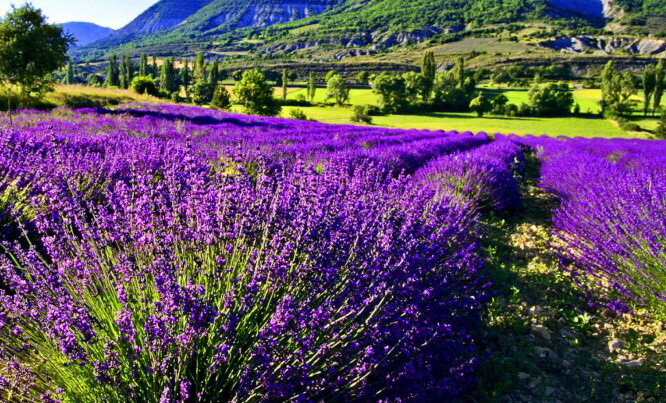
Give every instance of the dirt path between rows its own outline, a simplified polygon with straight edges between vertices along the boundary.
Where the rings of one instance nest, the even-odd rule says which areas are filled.
[[[530,152],[526,174],[522,179],[523,207],[517,212],[487,218],[488,274],[496,293],[484,315],[479,348],[482,361],[479,372],[479,387],[469,400],[481,402],[495,401],[516,402],[570,402],[593,401],[617,402],[642,401],[666,401],[666,324],[638,311],[635,315],[619,315],[591,306],[559,264],[553,252],[557,242],[552,234],[551,217],[558,204],[556,199],[538,187],[539,163]]]

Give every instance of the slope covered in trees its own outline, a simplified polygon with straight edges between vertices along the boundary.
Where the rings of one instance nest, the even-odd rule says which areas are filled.
[[[530,0],[285,0],[197,0],[185,3],[173,0],[162,0],[118,32],[111,40],[90,50],[107,50],[119,47],[158,46],[196,42],[216,46],[222,50],[238,50],[239,46],[257,43],[257,37],[266,46],[260,53],[274,54],[304,47],[323,44],[335,47],[349,47],[350,41],[354,47],[378,45],[382,48],[418,42],[440,35],[451,35],[465,30],[482,28],[488,25],[538,20],[555,22],[560,25],[602,28],[609,7],[625,10],[623,15],[666,15],[666,6],[659,0],[614,0],[609,3],[589,1],[591,7],[574,11],[571,6],[586,1]]]

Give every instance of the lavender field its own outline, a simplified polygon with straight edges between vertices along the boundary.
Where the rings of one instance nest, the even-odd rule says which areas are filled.
[[[552,200],[544,236],[549,240],[545,251],[529,260],[542,264],[547,253],[557,275],[581,301],[567,304],[553,317],[503,329],[554,353],[556,345],[568,351],[621,334],[603,327],[603,318],[646,318],[658,336],[621,356],[612,351],[603,357],[616,371],[603,376],[624,378],[625,370],[639,371],[642,380],[608,392],[619,399],[643,397],[659,400],[664,390],[664,319],[666,315],[666,142],[642,140],[592,140],[343,126],[232,114],[185,106],[127,104],[114,109],[58,109],[50,113],[26,111],[0,123],[0,398],[5,401],[121,402],[270,401],[426,401],[481,400],[508,395],[499,375],[527,378],[533,400],[574,401],[556,389],[558,382],[541,375],[536,386],[488,340],[511,310],[498,305],[511,281],[496,274],[512,265],[497,245],[499,223],[516,222],[531,212],[535,192]],[[497,360],[516,370],[503,370]]]

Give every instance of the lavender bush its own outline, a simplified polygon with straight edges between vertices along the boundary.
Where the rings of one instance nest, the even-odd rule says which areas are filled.
[[[184,107],[133,105],[123,110],[56,111],[54,115],[26,112],[0,132],[0,206],[5,227],[0,241],[4,252],[0,257],[0,396],[7,400],[122,401],[419,399],[458,395],[472,382],[475,359],[471,335],[486,294],[480,268],[478,211],[472,201],[438,182],[415,180],[410,174],[435,158],[481,146],[490,139],[466,133],[382,130],[243,116]],[[511,151],[494,160],[508,162],[516,155]]]
[[[666,314],[666,168],[665,160],[666,142],[639,140],[603,140],[532,138],[521,141],[537,149],[543,164],[541,183],[543,187],[560,197],[561,206],[554,214],[554,224],[565,245],[559,252],[564,266],[579,275],[579,280],[591,281],[594,288],[608,290],[611,297],[607,303],[615,310],[626,311],[632,303],[649,307],[652,313]]]

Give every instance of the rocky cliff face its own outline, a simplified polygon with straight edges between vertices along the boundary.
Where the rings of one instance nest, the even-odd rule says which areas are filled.
[[[327,7],[323,4],[316,4],[291,3],[287,2],[283,4],[251,6],[242,14],[235,27],[246,27],[250,26],[257,27],[266,27],[275,24],[293,21],[304,18],[324,12]]]
[[[546,41],[541,43],[542,46],[568,53],[589,53],[603,55],[612,54],[618,52],[623,52],[633,54],[647,55],[666,56],[666,40],[647,38],[638,40],[630,38],[618,37],[600,37],[578,36],[576,37],[559,37],[553,40]]]

